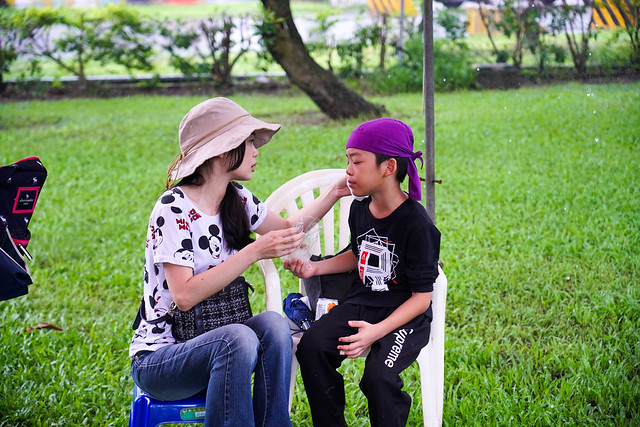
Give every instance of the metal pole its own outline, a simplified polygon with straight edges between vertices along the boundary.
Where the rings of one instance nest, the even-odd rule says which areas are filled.
[[[432,0],[423,0],[423,44],[424,48],[423,63],[423,103],[425,126],[425,182],[426,192],[425,205],[427,212],[435,224],[435,179],[434,124],[434,85],[433,62],[433,7]]]
[[[400,0],[400,5],[399,29],[398,46],[397,44],[398,59],[399,63],[402,63],[403,57],[403,45],[404,23],[404,0]]]

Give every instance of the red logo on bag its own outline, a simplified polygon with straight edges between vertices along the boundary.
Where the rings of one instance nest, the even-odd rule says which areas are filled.
[[[40,187],[20,187],[18,189],[15,201],[13,208],[12,213],[32,213],[34,210]]]

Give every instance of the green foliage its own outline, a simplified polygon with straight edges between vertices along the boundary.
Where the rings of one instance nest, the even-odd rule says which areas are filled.
[[[190,20],[208,16],[215,12],[219,12],[234,16],[253,15],[259,14],[263,6],[260,1],[251,1],[240,0],[231,2],[202,2],[188,5],[172,3],[148,3],[130,4],[130,6],[147,17],[161,20],[170,19]],[[315,15],[334,8],[327,2],[305,2],[295,1],[290,4],[293,15],[297,17],[303,16],[308,19],[312,19]],[[357,6],[355,7],[365,9],[367,6]]]
[[[114,63],[124,66],[128,70],[152,70],[150,59],[152,47],[146,36],[152,33],[152,26],[131,9],[111,4],[101,9],[68,9],[36,8],[26,9],[24,17],[24,31],[30,47],[26,53],[38,57],[46,57],[77,77],[79,85],[82,89],[86,84],[85,68],[89,62],[97,62],[101,64]],[[61,30],[61,34],[52,41],[51,33],[54,27]]]
[[[275,26],[280,24],[273,14],[263,12],[250,30],[248,19],[262,4],[234,3],[230,5],[199,5],[186,8],[167,5],[132,6],[116,5],[95,9],[0,9],[0,68],[3,78],[12,77],[22,81],[43,75],[58,77],[70,74],[77,75],[81,85],[86,83],[87,75],[121,74],[153,71],[157,74],[180,72],[186,75],[210,76],[218,86],[230,85],[232,72],[283,71],[274,61],[268,48],[275,35]],[[435,41],[436,90],[448,90],[472,87],[471,70],[464,70],[467,64],[511,61],[518,67],[536,66],[540,75],[546,75],[553,64],[563,65],[570,57],[577,71],[584,74],[587,66],[609,71],[628,66],[636,67],[640,62],[637,50],[638,20],[628,23],[627,29],[615,32],[594,31],[583,21],[586,4],[547,7],[542,0],[532,1],[510,0],[501,5],[495,16],[480,7],[481,18],[489,29],[489,37],[465,36],[467,22],[463,15],[449,9],[437,12],[436,20],[446,30],[446,41]],[[298,2],[292,5],[296,16],[315,17],[317,25],[307,46],[319,63],[324,63],[342,77],[366,80],[365,84],[384,93],[421,91],[421,58],[403,58],[401,65],[394,65],[395,58],[389,57],[391,68],[385,64],[391,25],[384,22],[357,26],[355,33],[346,40],[337,42],[331,38],[330,31],[336,24],[338,10],[325,5]],[[405,33],[411,36],[402,50],[414,48],[408,44],[420,42],[420,34],[411,34],[418,26],[413,23],[405,27]],[[155,28],[151,22],[175,15],[184,17],[160,23]],[[260,48],[249,51],[251,37],[257,37]],[[623,43],[625,31],[631,43]],[[617,34],[614,41],[609,38],[608,33]],[[596,35],[606,41],[597,44]],[[24,82],[36,89],[35,82]],[[631,16],[638,11],[632,7]]]
[[[635,66],[637,70],[640,70],[640,2],[637,0],[623,1],[625,0],[612,0],[612,4],[621,12],[624,23],[624,32],[628,35],[630,43],[630,55],[631,63]]]
[[[566,51],[558,39],[557,35],[563,33],[567,18],[576,21],[577,15],[570,17],[561,13],[562,8],[541,0],[530,1],[514,0],[509,0],[499,4],[496,15],[483,8],[479,8],[480,17],[488,32],[488,36],[496,62],[505,64],[510,58],[516,68],[523,68],[527,50],[534,59],[540,75],[545,74],[550,63],[554,62],[561,64],[565,61]],[[514,39],[508,46],[499,47],[495,40],[496,32],[501,33],[509,39]]]
[[[332,59],[333,53],[336,48],[336,42],[335,38],[331,33],[332,28],[340,21],[333,17],[342,11],[338,9],[333,10],[321,11],[315,17],[316,26],[311,28],[309,32],[310,39],[305,44],[305,45],[310,53],[320,53],[327,58],[327,65],[328,69],[332,70]]]
[[[23,39],[19,38],[20,26],[16,23],[14,18],[7,8],[0,8],[0,91],[2,88],[2,77],[9,69],[10,64],[17,59],[19,47]]]
[[[381,70],[384,68],[384,56],[386,39],[387,27],[379,24],[375,24],[368,26],[359,26],[351,39],[340,42],[336,47],[337,53],[341,60],[341,64],[339,68],[340,73],[344,76],[355,77],[361,77],[365,70],[366,54],[372,52],[378,47],[381,49],[381,56],[378,69]]]
[[[259,42],[261,48],[258,54],[258,62],[255,66],[259,69],[266,70],[274,61],[269,52],[270,47],[272,47],[274,39],[277,33],[277,25],[281,25],[284,20],[281,18],[277,17],[274,11],[267,9],[261,4],[261,19],[256,21],[255,25],[256,29],[256,35],[260,35]]]
[[[121,5],[108,4],[102,11],[102,21],[106,23],[104,32],[97,41],[99,48],[98,60],[103,64],[111,62],[124,66],[128,70],[138,70],[149,71],[154,68],[150,60],[153,50],[153,46],[148,38],[153,33],[153,25],[132,9]]]
[[[537,44],[531,47],[532,51],[538,58],[538,69],[540,74],[544,74],[548,69],[548,65],[552,62],[560,64],[565,63],[567,51],[563,47],[555,44],[548,44],[541,39]]]
[[[590,53],[590,60],[603,70],[612,71],[622,68],[623,64],[635,64],[633,48],[630,44],[626,43],[624,39],[625,30],[621,29],[611,31],[612,36],[605,39],[603,43],[599,46],[595,46]]]
[[[468,54],[468,48],[466,44],[450,42],[448,39],[434,41],[434,89],[442,91],[447,91],[463,89],[469,89],[475,87],[475,74],[471,66]]]
[[[7,8],[0,8],[0,92],[3,88],[3,82],[5,74],[9,72],[10,66],[14,62],[22,55],[28,54],[30,49],[29,37],[36,25],[27,10],[14,10]],[[30,76],[36,75],[39,69],[39,61],[33,58],[28,62],[27,73]]]
[[[436,223],[442,234],[441,260],[449,283],[446,322],[444,425],[639,425],[640,388],[640,226],[640,153],[639,149],[640,83],[596,85],[573,84],[500,91],[437,93],[435,99],[436,177],[444,181],[436,190]],[[182,116],[203,97],[151,97],[76,99],[6,103],[0,106],[0,165],[38,154],[50,172],[31,222],[31,269],[35,282],[26,296],[0,303],[0,346],[3,350],[0,380],[0,425],[126,425],[132,390],[127,351],[142,287],[142,266],[146,227],[151,207],[163,188],[166,167],[178,150],[176,131]],[[305,95],[275,97],[252,94],[232,98],[258,118],[283,124],[282,130],[260,152],[255,178],[246,185],[262,200],[285,181],[312,168],[345,167],[344,142],[358,120],[328,121]],[[414,131],[417,150],[423,143],[422,96],[418,94],[374,98],[394,117],[407,122]],[[358,388],[363,359],[343,365],[347,394],[347,423],[356,426],[368,425],[366,400]],[[404,371],[405,388],[414,399],[408,425],[421,425],[422,409],[416,364]],[[310,417],[302,381],[298,378],[292,413],[294,426],[308,426]],[[264,284],[256,266],[245,274],[257,290],[251,297],[256,312],[264,309]],[[297,288],[297,280],[283,271],[285,293]],[[26,329],[40,323],[54,323],[64,330]]]
[[[513,36],[515,40],[510,55],[515,67],[519,69],[522,65],[522,61],[524,52],[527,48],[535,54],[540,44],[541,19],[544,8],[543,4],[532,2],[524,2],[520,0],[507,0],[498,6],[502,19],[495,23],[496,28],[501,31],[508,37]]]
[[[436,90],[447,91],[472,88],[475,84],[475,76],[468,55],[468,46],[463,42],[453,42],[446,39],[434,40],[434,86]],[[383,93],[395,93],[418,92],[422,91],[423,69],[423,50],[422,39],[419,35],[413,37],[406,42],[404,49],[403,63],[391,66],[388,70],[373,75],[374,89]]]
[[[554,31],[562,33],[566,36],[568,47],[576,72],[581,76],[585,75],[590,54],[589,47],[589,43],[591,39],[596,37],[597,34],[593,32],[591,24],[593,20],[592,16],[590,12],[591,7],[591,3],[584,0],[569,4],[566,0],[562,0],[562,5],[558,8],[549,9],[549,14],[552,18],[550,28]]]
[[[462,11],[453,11],[449,9],[445,9],[437,13],[436,23],[444,28],[446,34],[448,39],[454,42],[460,41],[465,38],[469,22],[463,16]]]
[[[164,22],[159,24],[159,32],[163,39],[162,45],[164,50],[170,54],[170,64],[187,76],[196,75],[209,77],[217,87],[227,87],[232,86],[231,75],[234,65],[249,50],[252,34],[248,34],[250,16],[235,17],[236,24],[231,16],[224,13],[219,13],[198,21],[183,22],[174,20]]]

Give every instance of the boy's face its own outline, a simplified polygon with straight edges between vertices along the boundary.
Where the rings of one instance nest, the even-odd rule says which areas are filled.
[[[353,195],[360,197],[370,195],[375,192],[384,176],[386,167],[386,161],[377,166],[375,154],[364,150],[352,148],[347,148],[346,153],[348,164],[346,171],[348,176],[347,181],[349,187]]]

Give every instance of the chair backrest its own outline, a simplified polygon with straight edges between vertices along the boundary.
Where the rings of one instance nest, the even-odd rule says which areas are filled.
[[[323,191],[345,174],[345,169],[323,169],[308,172],[294,178],[282,185],[271,194],[264,202],[267,207],[274,212],[281,214],[284,212],[288,217],[310,203]],[[354,197],[350,196],[342,198],[338,204],[323,217],[317,226],[319,231],[315,243],[311,245],[312,253],[325,255],[334,254],[348,245],[350,236],[348,224],[349,209]],[[267,310],[282,312],[282,300],[280,283],[275,266],[272,260],[262,260],[258,263],[267,284]],[[300,291],[305,290],[300,281]],[[268,277],[274,278],[270,283]]]
[[[346,173],[344,169],[323,169],[305,173],[289,181],[281,186],[266,199],[265,203],[272,211],[280,213],[285,212],[290,216],[311,202],[323,191]],[[318,234],[315,250],[319,250],[322,245],[321,238],[325,239],[321,253],[326,254],[334,254],[349,243],[348,213],[353,197],[341,198],[338,208],[330,211],[321,219],[322,233]],[[339,234],[338,246],[335,245],[335,226]],[[329,229],[334,231],[330,233]]]

